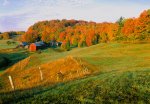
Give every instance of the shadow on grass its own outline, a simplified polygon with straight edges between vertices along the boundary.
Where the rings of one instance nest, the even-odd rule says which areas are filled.
[[[6,53],[0,53],[0,71],[4,71],[5,70],[9,67],[13,65],[21,60],[22,60],[28,57],[29,55],[30,54],[26,51],[21,52],[17,51],[18,52]]]

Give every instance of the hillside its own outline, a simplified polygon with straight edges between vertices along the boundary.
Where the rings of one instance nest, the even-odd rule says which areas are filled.
[[[27,103],[46,103],[50,102],[57,103],[99,103],[97,102],[106,103],[140,103],[150,103],[150,81],[149,83],[150,77],[150,44],[135,44],[127,43],[129,44],[117,43],[110,43],[108,44],[104,43],[84,48],[76,48],[66,52],[59,52],[58,49],[49,49],[43,50],[41,54],[37,53],[32,54],[31,56],[23,60],[6,70],[1,76],[0,85],[1,91],[5,90],[6,91],[10,90],[10,86],[8,80],[8,75],[12,75],[14,81],[16,89],[26,89],[26,90],[17,91],[13,93],[1,93],[0,97],[1,99],[0,101],[5,103],[9,102],[16,103],[14,102]],[[43,81],[40,81],[40,73],[38,67],[40,66],[43,73]],[[62,75],[57,79],[56,74],[61,71]],[[36,87],[39,85],[45,85],[42,87]],[[88,71],[83,71],[88,68]],[[29,90],[28,88],[33,88]],[[79,76],[77,72],[79,72]]]
[[[53,62],[47,62],[46,64],[36,65],[36,67],[26,68],[30,62],[30,61],[35,60],[32,58],[36,58],[31,56],[31,57],[25,59],[14,65],[10,68],[7,69],[1,76],[1,80],[3,80],[3,84],[0,91],[11,91],[12,89],[9,83],[8,76],[9,75],[11,75],[14,81],[15,89],[17,90],[30,88],[38,86],[47,85],[52,85],[60,82],[64,82],[85,76],[90,74],[94,72],[96,69],[84,61],[81,61],[83,60],[79,58],[75,58],[71,56],[69,56],[65,58],[57,60]],[[41,71],[43,75],[43,79],[42,81],[40,75],[40,71],[41,69]],[[39,66],[40,68],[40,70],[39,71]]]
[[[13,48],[17,46],[15,45],[9,45],[11,46],[6,45],[5,49],[4,47],[0,47],[0,74],[2,70],[2,73],[4,69],[5,70],[9,67],[21,60],[29,56],[29,52],[26,51],[28,50],[20,49]],[[5,46],[6,43],[2,43],[2,46]]]

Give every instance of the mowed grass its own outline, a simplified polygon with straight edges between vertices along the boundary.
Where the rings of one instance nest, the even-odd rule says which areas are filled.
[[[117,104],[149,104],[150,102],[150,80],[149,82],[150,76],[150,69],[144,69],[146,70],[138,71],[134,71],[118,72],[114,71],[107,73],[103,73],[87,77],[83,79],[79,79],[74,81],[72,81],[65,83],[61,83],[54,86],[37,88],[21,91],[17,91],[13,93],[1,94],[1,102],[6,104],[11,102],[13,104],[27,103],[39,104],[43,103],[47,104],[51,103],[58,104],[79,104],[77,103],[86,104],[112,104],[110,103]]]
[[[9,40],[0,40],[0,50],[5,49],[15,48],[19,43],[16,41],[15,42],[17,43],[8,45],[7,42],[8,41],[14,41],[11,39],[7,39]]]
[[[34,59],[31,61],[29,66],[31,67],[48,62],[53,61],[58,59],[63,58],[67,56],[79,57],[93,65],[95,65],[99,70],[104,71],[120,70],[121,71],[132,70],[136,70],[150,67],[150,44],[130,44],[114,43],[111,43],[107,44],[99,44],[94,46],[82,48],[75,48],[70,51],[65,52],[61,52],[55,51],[57,49],[50,49],[50,48],[45,50],[40,54],[36,53],[33,55]]]
[[[98,72],[92,75],[79,79],[75,80],[54,85],[54,86],[34,88],[32,89],[7,93],[0,95],[0,102],[5,103],[33,103],[37,104],[46,103],[63,103],[74,104],[79,103],[86,104],[84,103],[91,104],[95,104],[93,103],[99,104],[103,103],[105,104],[116,103],[146,104],[150,104],[150,44],[138,44],[108,43],[99,44],[94,46],[82,48],[75,48],[70,51],[66,52],[60,52],[53,49],[49,49],[43,50],[41,54],[35,53],[31,55],[32,59],[29,64],[26,68],[37,67],[38,65],[53,61],[68,56],[78,57],[93,65],[97,68]]]

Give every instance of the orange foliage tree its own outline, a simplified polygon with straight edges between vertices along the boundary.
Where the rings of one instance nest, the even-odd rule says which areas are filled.
[[[131,18],[127,19],[121,18],[115,23],[107,23],[109,22],[99,23],[83,21],[79,20],[80,21],[74,20],[64,20],[66,19],[60,20],[42,21],[35,24],[29,28],[27,32],[23,35],[23,40],[29,42],[34,42],[38,40],[36,39],[39,39],[47,43],[48,43],[52,40],[54,40],[64,42],[68,42],[70,45],[67,46],[79,46],[77,47],[89,46],[102,42],[107,42],[121,40],[124,38],[126,38],[126,40],[148,40],[150,37],[150,10],[146,10],[137,18]]]

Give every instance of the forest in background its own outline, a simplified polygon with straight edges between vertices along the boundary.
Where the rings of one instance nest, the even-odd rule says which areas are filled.
[[[48,43],[53,40],[58,41],[63,43],[61,47],[67,48],[71,46],[78,47],[90,46],[96,44],[106,42],[116,41],[120,41],[131,42],[131,41],[138,42],[144,41],[145,42],[149,42],[150,40],[150,9],[142,12],[138,18],[130,18],[126,19],[122,17],[116,22],[114,23],[102,22],[104,23],[89,22],[81,20],[65,20],[67,19],[59,20],[41,21],[34,24],[35,25],[30,26],[26,33],[22,35],[22,41],[29,42],[31,43],[37,41],[43,41],[46,43]]]

